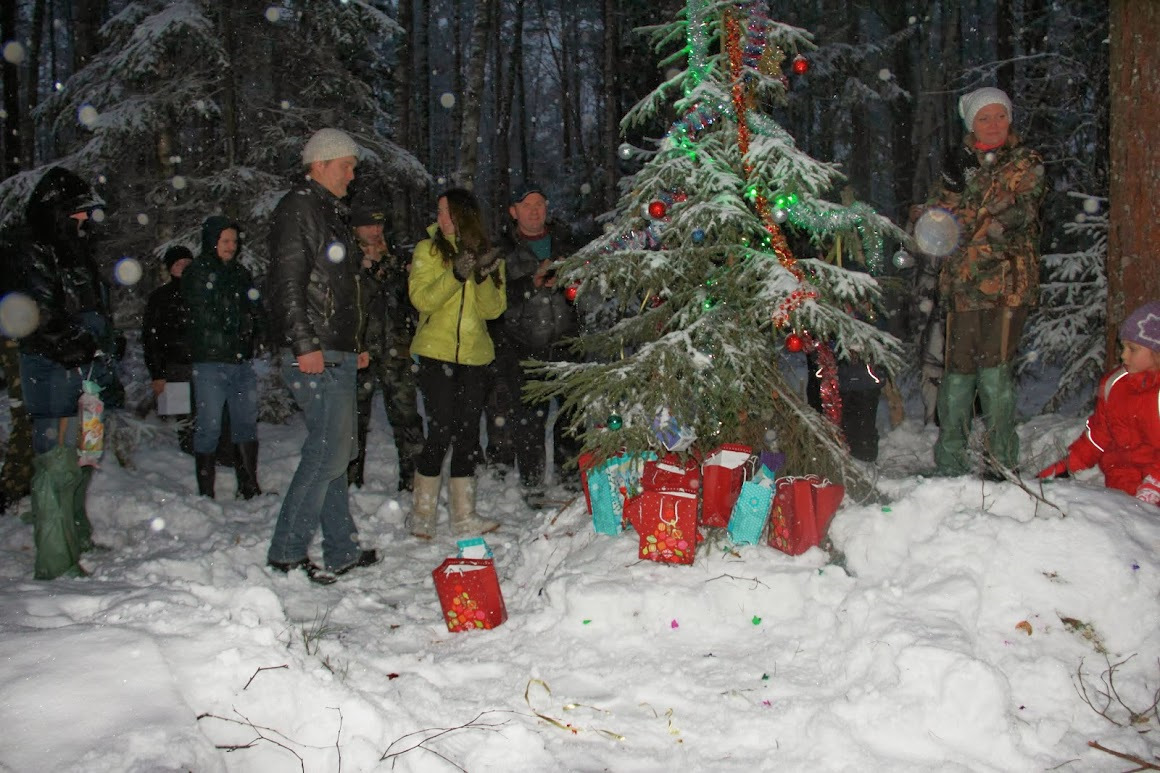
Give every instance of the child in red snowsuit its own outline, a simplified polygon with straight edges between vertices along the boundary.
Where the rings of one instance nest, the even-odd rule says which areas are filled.
[[[1041,471],[1039,478],[1066,477],[1068,473],[1089,468],[1098,463],[1105,476],[1105,485],[1135,495],[1139,500],[1160,506],[1160,301],[1152,301],[1138,308],[1125,320],[1120,330],[1122,366],[1104,376],[1100,383],[1094,413],[1088,418],[1086,430],[1069,448],[1067,457]]]

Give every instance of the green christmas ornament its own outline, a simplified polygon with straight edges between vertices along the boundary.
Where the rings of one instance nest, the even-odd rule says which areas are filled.
[[[622,428],[623,424],[623,420],[621,416],[615,413],[608,416],[607,425],[611,430],[618,430]]]

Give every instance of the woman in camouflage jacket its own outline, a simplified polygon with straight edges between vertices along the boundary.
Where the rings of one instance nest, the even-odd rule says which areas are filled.
[[[969,470],[966,450],[976,393],[987,429],[984,453],[989,474],[1016,467],[1018,460],[1018,440],[1015,430],[1015,386],[1011,364],[1030,308],[1037,305],[1040,225],[1038,212],[1045,192],[1044,167],[1040,154],[1022,145],[1011,129],[1012,105],[1004,91],[987,87],[966,94],[959,100],[959,111],[969,132],[960,151],[950,165],[932,205],[953,213],[960,230],[960,242],[941,264],[938,293],[947,312],[945,373],[938,391],[939,437],[935,447],[935,462],[940,472],[957,476]]]

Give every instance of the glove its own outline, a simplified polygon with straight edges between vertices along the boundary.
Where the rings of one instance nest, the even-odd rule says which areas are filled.
[[[475,279],[477,284],[481,282],[499,267],[499,248],[493,248],[486,253],[477,260],[475,272]]]
[[[1152,505],[1160,506],[1160,481],[1149,474],[1144,480],[1137,489],[1136,498],[1142,501]]]
[[[456,256],[453,261],[453,272],[457,280],[461,282],[466,282],[467,278],[471,276],[476,266],[477,262],[476,256],[472,252],[465,250],[461,250]]]
[[[1058,478],[1069,478],[1069,472],[1067,460],[1060,460],[1039,472],[1036,477],[1041,479]]]

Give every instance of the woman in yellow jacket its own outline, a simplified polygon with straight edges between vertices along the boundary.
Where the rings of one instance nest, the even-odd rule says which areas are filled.
[[[499,527],[499,523],[481,518],[475,512],[475,466],[481,416],[486,399],[487,367],[495,357],[486,321],[499,317],[506,308],[506,294],[503,288],[505,269],[496,249],[491,249],[475,197],[464,189],[450,189],[439,196],[437,223],[428,229],[429,238],[419,243],[414,251],[408,285],[410,300],[421,315],[410,348],[418,364],[417,380],[429,426],[426,441],[416,461],[411,534],[425,540],[434,536],[443,460],[450,447],[449,500],[452,530],[456,535],[489,533]]]

